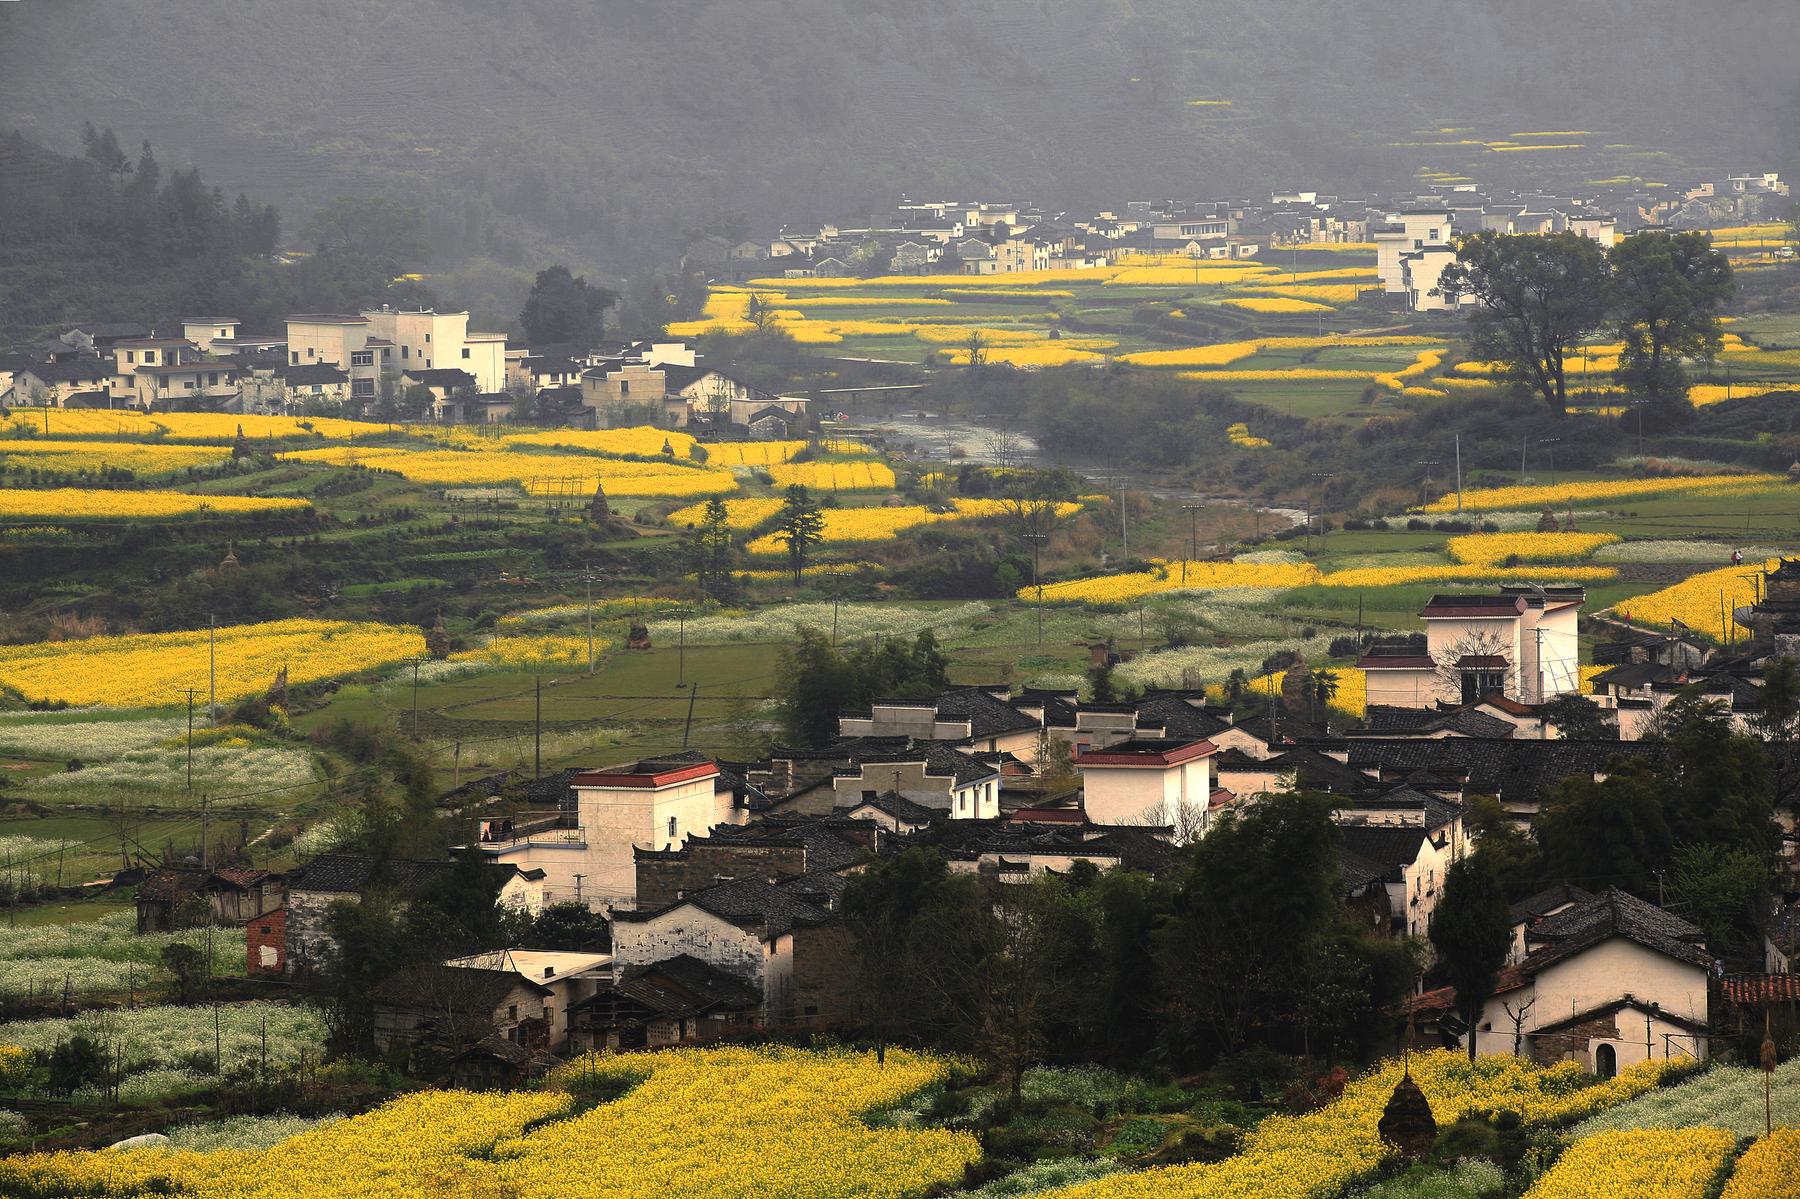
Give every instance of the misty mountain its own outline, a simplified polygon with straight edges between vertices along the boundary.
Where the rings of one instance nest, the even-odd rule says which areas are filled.
[[[1412,176],[1420,131],[1592,130],[1617,147],[1642,145],[1712,169],[1782,166],[1793,114],[1800,7],[1791,0],[1044,0],[140,0],[27,0],[0,8],[0,121],[49,144],[71,148],[84,120],[116,128],[128,147],[148,136],[168,162],[200,164],[223,188],[281,204],[295,221],[331,195],[376,192],[426,209],[441,260],[477,253],[520,265],[554,253],[618,269],[669,253],[691,231],[763,231],[780,219],[818,219],[866,210],[899,192],[1028,196],[1065,204],[1321,183],[1346,189],[1395,185]]]

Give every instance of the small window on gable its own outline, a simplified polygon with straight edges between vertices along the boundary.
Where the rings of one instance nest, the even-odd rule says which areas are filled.
[[[676,837],[678,824],[676,817],[669,817],[667,823],[667,829],[668,837],[672,840]]]

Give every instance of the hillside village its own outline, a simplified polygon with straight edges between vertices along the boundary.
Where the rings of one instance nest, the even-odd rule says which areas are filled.
[[[590,1142],[686,1070],[703,1159],[760,1100],[798,1088],[758,1135],[882,1077],[833,1135],[941,1134],[956,1160],[920,1157],[921,1183],[815,1193],[1000,1197],[1195,1171],[1270,1170],[1240,1194],[1281,1195],[1271,1155],[1316,1153],[1321,1184],[1290,1199],[1340,1199],[1490,1161],[1509,1199],[1582,1162],[1581,1122],[1762,1069],[1776,1097],[1701,1147],[1706,1179],[1749,1164],[1797,1110],[1800,962],[1800,442],[1782,296],[1794,254],[1789,184],[1765,172],[1552,193],[1454,183],[1374,198],[1291,191],[1248,202],[1140,202],[1079,214],[997,202],[904,201],[868,220],[689,243],[678,270],[703,280],[706,307],[640,338],[609,331],[602,303],[568,340],[471,330],[471,312],[387,303],[252,328],[234,315],[63,323],[0,354],[0,570],[16,602],[0,650],[0,837],[9,920],[0,955],[0,1194],[224,1194],[209,1148],[271,1155],[325,1145],[311,1170],[363,1170],[370,1143],[471,1126],[358,1184],[447,1194],[547,1194],[579,1120]],[[1776,282],[1724,317],[1728,286],[1694,302],[1700,334],[1669,353],[1678,387],[1629,375],[1631,316],[1597,315],[1552,356],[1585,387],[1566,411],[1458,339],[1487,310],[1443,280],[1483,233],[1605,256],[1687,233],[1716,267]],[[1138,396],[1199,411],[1206,463],[1132,464],[1117,444]],[[1009,396],[1066,399],[1095,388],[1087,457],[1017,443]],[[1287,259],[1290,296],[1237,296],[1211,275]],[[1355,390],[1354,407],[1291,411],[1266,374]],[[1084,276],[1129,293],[1108,309],[1114,339],[1059,283]],[[1354,1107],[1371,1149],[1333,1145],[1318,1124]],[[112,1146],[125,1164],[103,1184],[87,1150]],[[850,1073],[809,1089],[796,1081],[825,1062]]]

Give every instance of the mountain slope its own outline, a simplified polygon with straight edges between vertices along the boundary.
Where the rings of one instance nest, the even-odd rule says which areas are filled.
[[[1159,194],[1197,195],[1313,179],[1354,187],[1397,182],[1413,160],[1391,146],[1420,128],[1593,129],[1615,143],[1652,142],[1726,169],[1768,161],[1791,105],[1800,5],[1774,0],[1315,0],[207,0],[30,0],[0,7],[0,114],[35,137],[67,146],[84,119],[154,141],[165,161],[198,161],[229,190],[243,188],[299,213],[334,194],[372,190],[427,207],[442,247],[517,259],[568,246],[596,261],[654,257],[689,230],[843,214],[906,192],[1027,194],[1061,204]]]

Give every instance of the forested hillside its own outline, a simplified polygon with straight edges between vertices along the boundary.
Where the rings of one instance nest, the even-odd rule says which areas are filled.
[[[116,127],[129,145],[149,136],[171,161],[199,163],[225,187],[279,203],[298,220],[336,194],[375,192],[425,210],[440,263],[474,255],[523,266],[558,252],[618,269],[664,253],[691,230],[756,228],[776,219],[839,215],[907,191],[1033,195],[1070,203],[1145,194],[1193,195],[1324,180],[1346,188],[1395,184],[1412,174],[1405,143],[1419,134],[1478,124],[1488,133],[1582,127],[1617,145],[1665,148],[1694,165],[1730,169],[1779,162],[1793,113],[1800,7],[1787,0],[1312,0],[730,0],[159,0],[59,0],[0,6],[0,114],[32,136],[71,149],[84,119]],[[1508,165],[1535,169],[1545,158],[1512,154]],[[1669,161],[1646,151],[1644,175]]]

